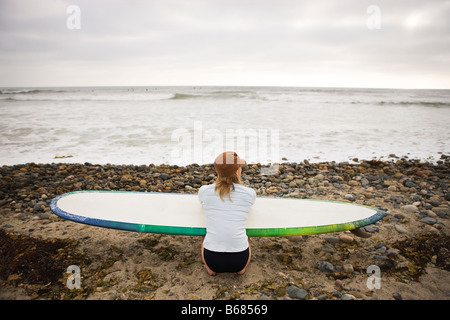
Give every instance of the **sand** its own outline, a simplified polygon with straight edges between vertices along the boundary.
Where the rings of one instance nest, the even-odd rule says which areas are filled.
[[[264,195],[346,201],[377,207],[388,213],[384,219],[366,229],[372,237],[365,239],[348,232],[304,236],[251,238],[252,260],[244,275],[224,274],[209,276],[203,266],[200,253],[201,237],[146,234],[94,227],[64,220],[52,214],[48,208],[48,203],[55,195],[74,190],[128,190],[194,193],[203,182],[211,183],[212,166],[175,167],[161,166],[145,166],[47,165],[29,164],[18,166],[3,166],[1,170],[0,201],[1,252],[0,299],[71,299],[108,300],[112,299],[197,300],[231,299],[250,300],[285,300],[298,299],[291,288],[300,288],[307,292],[305,299],[429,299],[450,300],[450,262],[448,182],[448,158],[438,164],[424,164],[404,159],[400,162],[367,162],[332,164],[286,164],[279,174],[262,181],[257,171],[261,166],[249,166],[244,183],[255,188],[259,195]],[[66,271],[72,264],[80,267],[80,288],[68,288],[75,283]],[[369,267],[380,271],[380,277],[367,271]],[[347,178],[345,173],[349,168],[353,171]]]

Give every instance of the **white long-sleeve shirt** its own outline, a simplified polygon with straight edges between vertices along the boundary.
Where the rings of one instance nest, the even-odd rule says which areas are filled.
[[[248,249],[248,240],[245,227],[249,212],[256,199],[256,192],[252,189],[238,184],[234,184],[235,190],[230,192],[231,202],[228,195],[223,196],[224,202],[219,196],[218,192],[214,192],[215,184],[201,186],[198,193],[199,200],[202,205],[206,216],[207,230],[203,245],[207,250],[218,252],[239,252]]]

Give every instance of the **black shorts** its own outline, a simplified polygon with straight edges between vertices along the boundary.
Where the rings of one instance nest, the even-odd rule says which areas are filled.
[[[218,252],[207,250],[205,247],[203,253],[205,262],[211,270],[217,273],[232,272],[238,272],[244,269],[249,259],[250,252],[248,247],[245,251],[237,252]]]

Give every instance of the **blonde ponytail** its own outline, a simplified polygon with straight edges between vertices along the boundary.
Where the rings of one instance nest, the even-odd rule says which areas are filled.
[[[242,184],[240,179],[235,173],[230,176],[225,177],[221,177],[219,176],[215,184],[215,191],[218,191],[220,197],[222,201],[225,201],[223,197],[224,196],[228,195],[228,196],[231,202],[231,187],[234,192],[235,188],[233,184],[233,183],[240,184]]]

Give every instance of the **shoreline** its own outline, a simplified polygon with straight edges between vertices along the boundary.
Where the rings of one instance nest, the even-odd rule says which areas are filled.
[[[0,299],[224,299],[419,299],[450,299],[450,197],[448,189],[450,182],[450,158],[443,155],[436,163],[404,158],[386,161],[374,160],[354,162],[281,163],[276,171],[267,165],[249,164],[244,168],[242,178],[244,184],[255,189],[258,196],[305,198],[351,202],[371,206],[387,212],[383,220],[364,228],[373,236],[368,239],[359,238],[348,232],[292,237],[250,238],[253,253],[251,262],[244,276],[225,274],[210,277],[203,268],[199,250],[202,239],[195,237],[143,234],[83,225],[61,219],[50,212],[48,204],[56,196],[70,191],[95,190],[196,193],[200,185],[213,183],[216,177],[213,165],[104,165],[68,163],[37,164],[31,163],[0,167],[0,252],[2,256],[0,268]],[[65,269],[70,265],[78,265],[81,270],[81,289],[67,289]],[[369,289],[367,267],[377,265],[381,271],[381,289]],[[39,272],[30,272],[29,267]]]
[[[299,162],[291,161],[285,157],[282,157],[279,163],[275,162],[274,165],[305,164],[334,164],[340,165],[344,164],[359,165],[364,162],[390,162],[402,161],[420,163],[428,163],[434,165],[448,161],[450,155],[445,154],[442,152],[438,152],[433,155],[430,155],[426,157],[415,157],[406,155],[398,156],[395,154],[389,154],[370,157],[372,158],[363,158],[348,156],[350,157],[341,158],[341,160],[326,160],[315,157],[304,159]],[[55,155],[51,160],[46,162],[34,161],[30,161],[15,163],[8,163],[0,164],[0,167],[5,166],[9,167],[29,165],[75,165],[79,164],[83,165],[108,166],[156,166],[183,167],[195,165],[201,166],[212,165],[212,163],[193,163],[181,164],[165,162],[161,163],[144,162],[132,163],[121,163],[123,162],[114,163],[102,161],[98,162],[92,161],[76,160],[72,162],[77,156],[70,154],[66,154],[64,155]],[[263,167],[271,166],[272,162],[264,163],[252,163],[249,165],[257,165]]]

